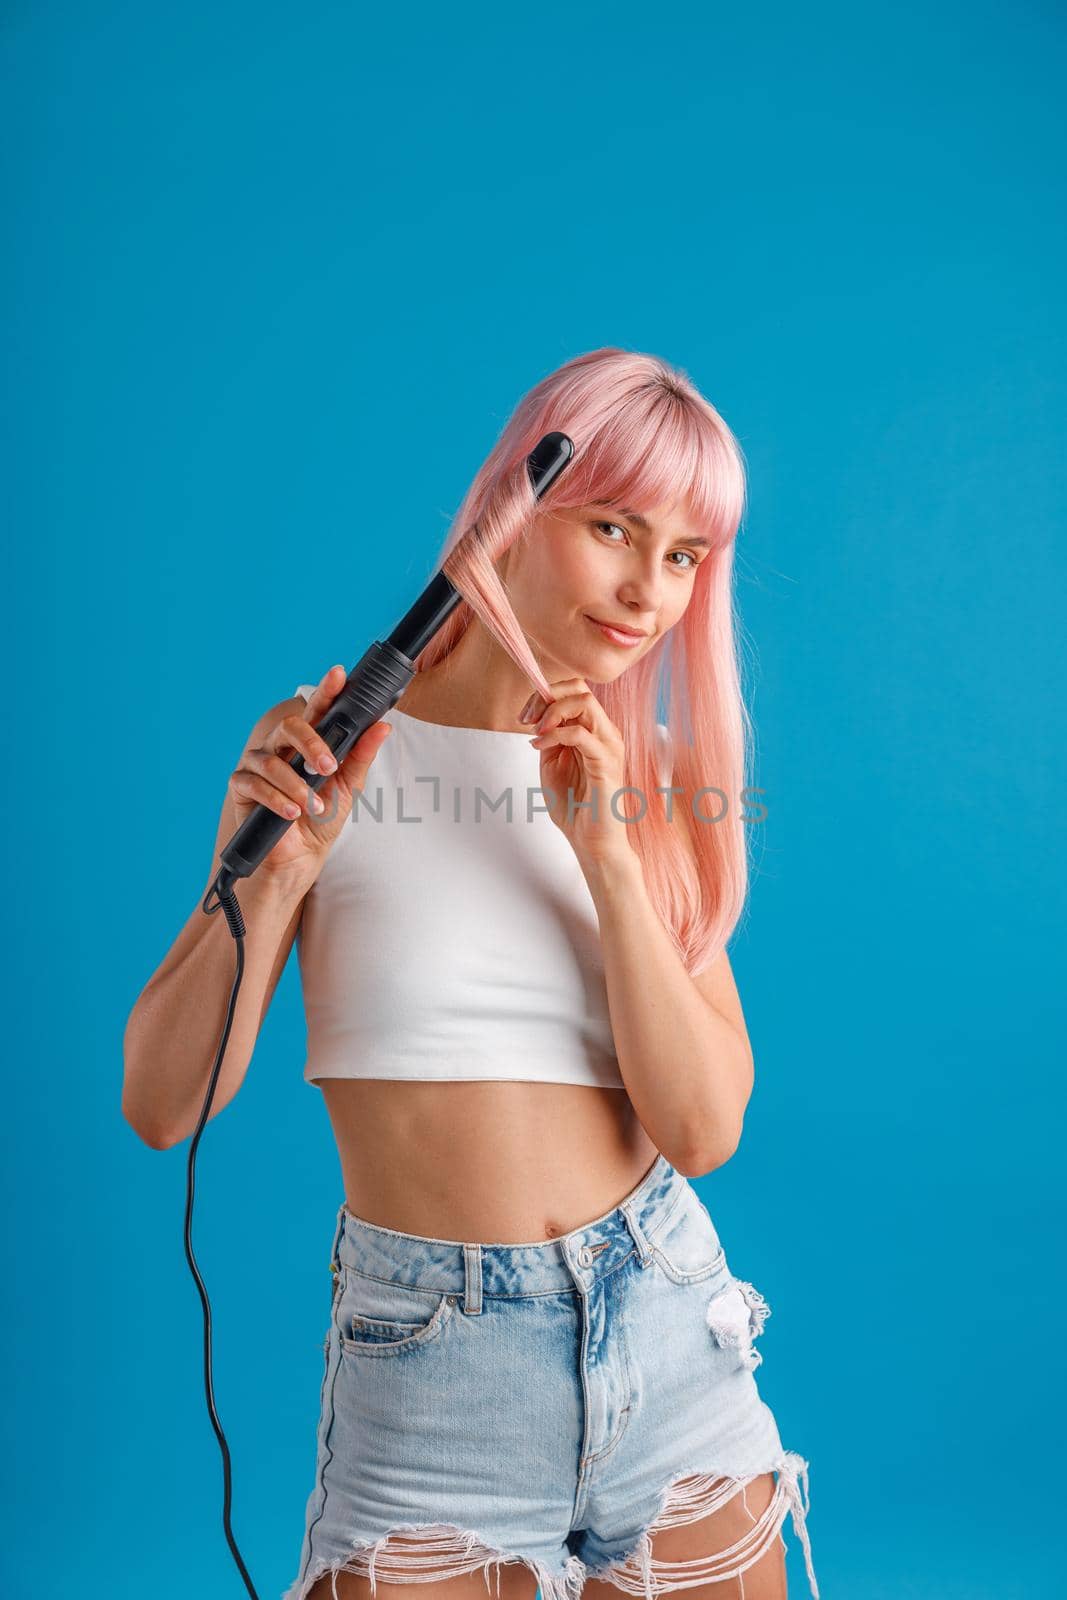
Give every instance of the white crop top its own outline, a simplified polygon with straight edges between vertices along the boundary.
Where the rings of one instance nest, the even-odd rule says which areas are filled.
[[[366,783],[305,900],[297,944],[308,1033],[304,1079],[351,1078],[434,1080],[509,1079],[625,1088],[613,1044],[596,908],[572,847],[547,813],[540,789],[540,754],[524,733],[446,726],[414,718],[394,707],[382,717],[393,729],[375,758]],[[660,724],[662,783],[669,783],[665,725]],[[307,699],[315,686],[299,685],[296,692]]]

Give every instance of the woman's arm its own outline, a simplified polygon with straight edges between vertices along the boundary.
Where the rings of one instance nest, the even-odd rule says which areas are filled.
[[[752,1055],[739,1000],[725,950],[699,978],[691,978],[649,896],[640,860],[629,841],[626,822],[617,816],[613,802],[626,783],[623,738],[582,677],[554,682],[552,701],[540,716],[532,743],[541,750],[541,785],[551,817],[573,846],[594,901],[600,925],[610,1016],[620,1071],[639,1119],[654,1145],[686,1176],[697,1176],[723,1164],[736,1149],[754,1076]],[[694,844],[685,815],[676,807],[673,818],[685,831],[685,843],[692,857]],[[543,700],[535,694],[529,717],[538,717]],[[663,773],[671,773],[665,751]]]
[[[648,894],[639,857],[632,851],[601,863],[587,863],[583,868],[598,915],[610,1014],[620,1071],[639,1120],[655,1146],[686,1176],[697,1177],[725,1163],[737,1148],[754,1079],[753,1058],[737,992],[725,949],[699,977],[690,977]]]
[[[165,1150],[187,1138],[196,1127],[223,1030],[235,976],[236,946],[222,912],[206,915],[198,905],[138,998],[127,1021],[124,1037],[123,1117],[152,1149]],[[221,1067],[209,1121],[231,1101],[243,1083],[266,1012],[296,936],[303,907],[303,894],[259,874],[238,884],[238,897],[246,927],[244,972],[233,1021]]]
[[[185,1139],[196,1127],[226,1019],[236,968],[236,945],[222,910],[206,915],[201,905],[218,871],[219,856],[241,821],[228,786],[221,808],[210,872],[199,902],[133,1005],[124,1033],[123,1116],[141,1139],[153,1149],[164,1150]],[[214,1118],[232,1100],[243,1083],[266,1012],[294,942],[313,873],[296,865],[291,872],[269,872],[264,868],[238,883],[235,891],[246,927],[242,983],[209,1117]],[[273,708],[255,726],[249,743],[260,744],[292,702]]]

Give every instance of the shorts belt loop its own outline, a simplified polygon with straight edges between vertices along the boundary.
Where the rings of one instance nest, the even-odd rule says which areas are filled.
[[[477,1243],[463,1245],[465,1265],[464,1311],[469,1314],[480,1314],[482,1310],[482,1269],[481,1246]]]
[[[625,1220],[636,1245],[641,1267],[648,1267],[652,1260],[652,1249],[636,1217],[632,1201],[626,1200],[620,1203]]]
[[[346,1202],[342,1202],[338,1211],[335,1231],[329,1263],[329,1270],[332,1282],[331,1291],[331,1308],[335,1306],[342,1279],[341,1274],[341,1267],[338,1253],[344,1228],[344,1221],[346,1213]]]
[[[330,1260],[330,1272],[335,1274],[339,1267],[338,1251],[343,1231],[346,1212],[346,1203],[342,1202],[337,1214],[337,1219]]]

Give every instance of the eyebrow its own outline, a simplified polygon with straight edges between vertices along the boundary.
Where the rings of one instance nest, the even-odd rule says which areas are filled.
[[[639,513],[621,508],[617,508],[617,513],[629,519],[636,525],[649,534],[653,531],[651,525],[647,519]],[[680,538],[674,542],[705,549],[711,549],[710,541],[702,537],[689,537],[687,538]]]

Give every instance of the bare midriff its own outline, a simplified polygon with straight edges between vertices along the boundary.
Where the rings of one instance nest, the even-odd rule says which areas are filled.
[[[637,1185],[658,1155],[623,1089],[505,1080],[439,1082],[375,1079],[319,1079],[340,1156],[345,1205],[356,1216],[377,1225],[423,1236],[472,1243],[529,1243],[557,1237],[612,1210]]]

